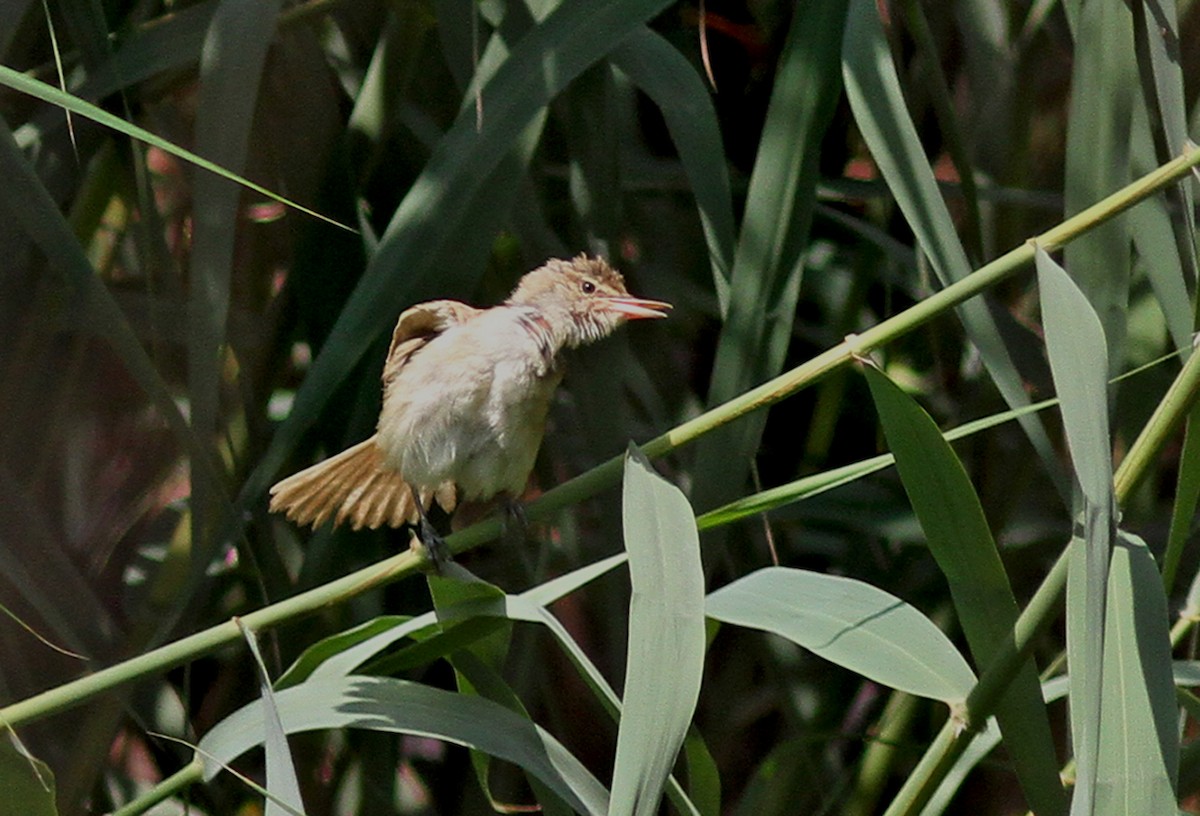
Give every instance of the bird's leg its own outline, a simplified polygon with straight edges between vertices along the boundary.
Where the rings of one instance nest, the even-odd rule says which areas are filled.
[[[418,535],[437,574],[443,575],[445,566],[451,561],[451,555],[443,538],[438,534],[425,509],[418,490],[410,484],[410,490],[419,515]]]
[[[502,525],[502,538],[506,544],[524,544],[527,536],[529,524],[524,505],[517,499],[506,493],[503,498],[502,503],[504,514]]]

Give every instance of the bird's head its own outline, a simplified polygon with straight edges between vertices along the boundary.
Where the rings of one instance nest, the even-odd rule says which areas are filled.
[[[626,288],[622,275],[601,259],[581,255],[569,261],[554,258],[523,277],[508,302],[513,305],[537,307],[557,330],[561,323],[563,344],[572,347],[598,340],[606,336],[627,320],[666,317],[671,305],[660,301],[632,297]]]

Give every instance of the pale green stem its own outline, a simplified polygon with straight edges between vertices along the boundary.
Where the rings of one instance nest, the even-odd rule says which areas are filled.
[[[202,760],[196,759],[169,777],[158,783],[154,788],[114,811],[110,816],[136,816],[145,812],[155,805],[181,792],[202,779],[204,766]]]
[[[1173,384],[1167,395],[1159,405],[1149,421],[1148,426],[1156,424],[1166,405],[1175,399],[1186,399],[1187,395],[1197,388],[1197,380],[1200,380],[1200,366],[1194,365],[1194,360],[1200,355],[1194,348],[1180,376]],[[1171,540],[1163,559],[1162,571],[1164,588],[1169,595],[1174,584],[1185,542],[1184,537],[1177,540]],[[1194,413],[1190,420],[1195,427],[1200,415]],[[1194,427],[1187,433],[1195,433],[1198,429]],[[1184,375],[1188,375],[1188,380],[1184,382]]]

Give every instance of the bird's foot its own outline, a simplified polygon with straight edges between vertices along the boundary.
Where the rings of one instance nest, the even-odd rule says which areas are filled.
[[[451,562],[452,558],[449,548],[443,538],[426,518],[421,518],[417,528],[417,536],[426,557],[438,575],[444,575],[446,566]]]
[[[503,500],[502,540],[507,544],[524,544],[527,536],[529,524],[524,505],[518,500],[507,496]]]
[[[412,497],[418,512],[419,519],[416,532],[428,560],[438,575],[445,575],[445,568],[451,562],[452,558],[449,548],[430,520],[421,499],[419,492],[410,486]]]

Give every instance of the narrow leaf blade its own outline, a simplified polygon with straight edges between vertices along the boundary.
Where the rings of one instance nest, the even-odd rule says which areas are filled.
[[[847,96],[856,121],[879,169],[943,286],[969,275],[970,265],[925,154],[915,126],[907,111],[896,70],[875,3],[870,0],[851,0],[843,43],[843,71]],[[1015,409],[1029,405],[1029,397],[993,316],[978,297],[958,306],[958,313],[972,342],[978,349],[988,371],[1008,405]],[[1055,477],[1060,473],[1054,450],[1037,416],[1022,416],[1019,422],[1043,461]]]
[[[244,638],[247,643],[260,678],[260,698],[263,708],[263,735],[266,759],[266,786],[271,795],[265,803],[265,816],[281,816],[288,812],[303,812],[303,805],[298,780],[266,665],[263,661],[254,633],[238,620]]]
[[[929,548],[948,581],[955,607],[978,667],[987,667],[1009,634],[1018,617],[1018,607],[981,506],[964,468],[929,415],[885,375],[869,365],[863,369],[907,494],[924,531]],[[1040,814],[1065,813],[1067,802],[1056,769],[1057,761],[1049,720],[1041,696],[1036,668],[1031,660],[1020,671],[996,708],[996,716],[1031,809]]]
[[[1167,604],[1158,570],[1145,543],[1135,536],[1122,532],[1114,546],[1109,580],[1100,731],[1100,752],[1097,770],[1096,813],[1172,813],[1176,807],[1175,785],[1179,759],[1179,739],[1177,731],[1177,707],[1173,680]]]
[[[623,496],[623,517],[632,586],[626,679],[616,753],[610,814],[652,814],[658,811],[662,790],[687,732],[699,695],[706,641],[704,615],[704,587],[694,515],[683,493],[660,477],[637,448],[631,445],[626,457]]]

